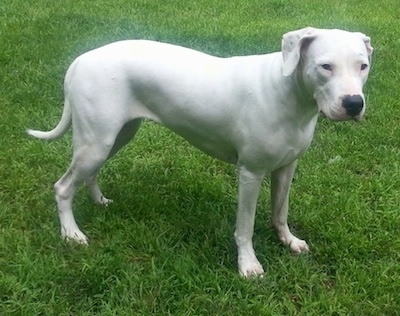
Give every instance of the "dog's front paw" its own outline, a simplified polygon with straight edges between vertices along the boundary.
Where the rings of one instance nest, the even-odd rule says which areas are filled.
[[[250,259],[248,258],[239,258],[238,261],[239,271],[240,275],[246,278],[255,277],[262,277],[264,273],[264,270],[262,266],[257,259],[255,257]]]
[[[291,234],[290,235],[283,238],[281,238],[282,243],[289,246],[292,252],[292,253],[297,254],[305,253],[309,251],[309,247],[307,243],[305,241],[298,238]]]
[[[309,247],[307,243],[303,240],[301,240],[296,237],[294,237],[290,243],[289,245],[291,250],[294,254],[298,254],[305,253],[309,251]]]
[[[61,234],[64,239],[68,241],[71,241],[79,243],[79,244],[88,245],[88,238],[78,229],[72,229],[64,228],[64,226],[61,230]]]
[[[309,247],[306,241],[300,239],[295,236],[288,230],[278,233],[280,239],[283,244],[289,246],[292,252],[292,253],[297,254],[305,253],[309,251]]]

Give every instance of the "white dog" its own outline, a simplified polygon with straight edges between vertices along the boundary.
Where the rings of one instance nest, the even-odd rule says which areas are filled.
[[[264,271],[255,254],[252,243],[253,230],[257,199],[264,176],[271,173],[272,221],[281,241],[295,253],[308,252],[308,244],[292,234],[287,224],[289,191],[297,160],[308,148],[312,140],[319,112],[333,120],[361,120],[366,107],[362,89],[369,72],[372,49],[369,37],[361,33],[306,28],[284,34],[282,42],[282,52],[254,56],[219,58],[186,48],[163,43],[140,40],[130,40],[113,43],[86,53],[77,58],[68,69],[65,80],[65,104],[61,120],[53,130],[48,132],[28,130],[29,135],[48,140],[59,138],[73,125],[73,158],[70,167],[55,185],[62,236],[86,244],[87,238],[76,225],[72,210],[72,201],[78,186],[85,181],[95,201],[104,204],[109,203],[98,187],[96,175],[102,165],[135,135],[144,117],[166,126],[206,153],[229,163],[237,164],[239,180],[238,205],[235,239],[238,249],[238,269],[242,276],[262,275]]]

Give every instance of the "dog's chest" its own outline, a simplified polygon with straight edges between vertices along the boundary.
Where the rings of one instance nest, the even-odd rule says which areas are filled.
[[[304,126],[293,126],[282,123],[280,127],[262,129],[250,130],[242,145],[239,149],[238,160],[252,166],[257,169],[262,169],[270,172],[291,163],[303,155],[310,145],[312,141],[317,117]]]

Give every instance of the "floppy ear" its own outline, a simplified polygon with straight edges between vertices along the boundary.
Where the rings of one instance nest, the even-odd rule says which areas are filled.
[[[369,37],[366,35],[362,33],[357,33],[360,35],[366,46],[368,54],[368,57],[371,57],[373,51],[373,47],[371,45],[371,41],[370,37]]]
[[[293,73],[297,66],[300,60],[301,51],[305,44],[316,38],[318,31],[317,29],[309,27],[294,31],[290,32],[283,35],[282,42],[282,51],[283,57],[282,74],[285,76],[289,76]]]

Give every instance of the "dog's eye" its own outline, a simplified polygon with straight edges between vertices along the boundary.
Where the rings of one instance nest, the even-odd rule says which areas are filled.
[[[368,65],[364,63],[364,64],[361,65],[361,70],[364,70],[368,68]]]
[[[320,66],[324,69],[328,71],[332,71],[332,66],[329,64],[323,64]]]

